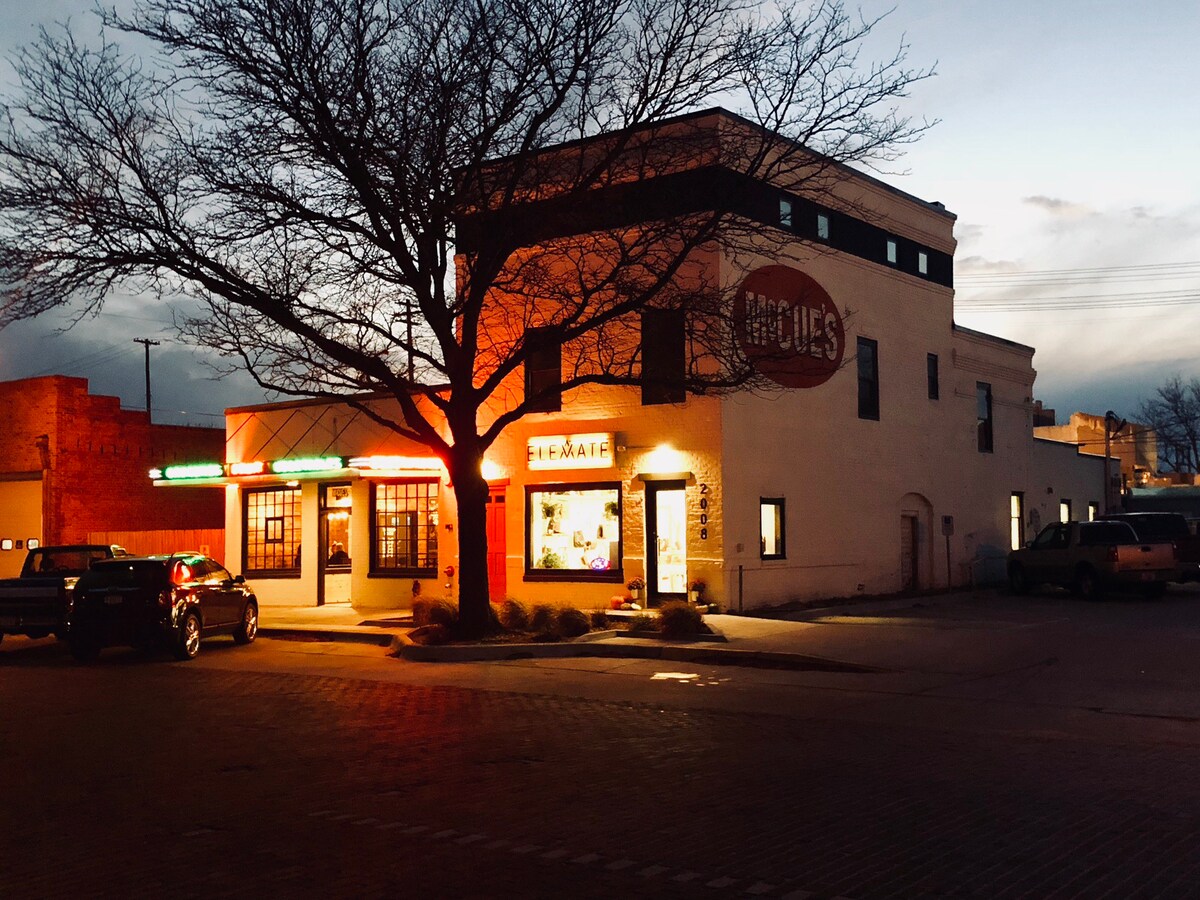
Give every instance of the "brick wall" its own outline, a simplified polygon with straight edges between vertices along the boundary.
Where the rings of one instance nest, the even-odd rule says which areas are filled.
[[[185,461],[224,460],[224,430],[148,424],[145,412],[122,410],[118,398],[89,395],[87,379],[52,376],[0,383],[0,410],[5,410],[5,427],[0,434],[0,467],[6,472],[43,471],[43,542],[48,543],[85,542],[90,531],[223,528],[223,492],[214,488],[155,489],[146,473],[154,466]]]

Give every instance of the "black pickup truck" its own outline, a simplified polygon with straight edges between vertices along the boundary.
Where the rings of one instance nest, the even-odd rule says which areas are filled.
[[[1166,512],[1134,512],[1112,514],[1101,517],[1107,520],[1122,521],[1132,526],[1141,541],[1170,541],[1175,544],[1179,567],[1179,581],[1200,581],[1200,536],[1192,534],[1186,518],[1182,514]]]
[[[97,560],[127,555],[121,547],[113,545],[72,545],[39,547],[28,552],[19,577],[0,580],[0,640],[7,634],[19,634],[39,639],[53,633],[60,640],[66,638],[69,625],[71,593],[80,576]]]

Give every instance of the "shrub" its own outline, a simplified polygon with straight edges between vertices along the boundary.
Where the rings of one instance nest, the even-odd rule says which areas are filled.
[[[658,622],[654,617],[643,614],[633,616],[629,620],[629,631],[634,632],[658,632]]]
[[[528,608],[522,602],[512,599],[507,599],[497,608],[497,617],[500,625],[507,631],[523,631],[528,627],[530,614]]]
[[[458,610],[457,605],[446,599],[436,599],[416,598],[413,602],[413,618],[415,626],[440,625],[451,631],[458,625]]]
[[[564,638],[571,638],[578,637],[589,632],[591,627],[587,614],[579,609],[569,607],[559,610],[557,618],[557,631]]]
[[[673,601],[663,604],[659,611],[659,618],[663,635],[672,638],[689,636],[706,633],[708,629],[704,626],[701,613],[693,606],[683,601]]]
[[[533,605],[528,620],[528,628],[535,632],[554,632],[557,610],[549,604],[541,603]]]
[[[590,623],[592,630],[603,630],[609,628],[609,620],[607,615],[602,609],[591,612]]]

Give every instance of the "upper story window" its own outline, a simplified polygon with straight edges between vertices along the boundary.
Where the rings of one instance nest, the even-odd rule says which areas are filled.
[[[938,355],[933,353],[927,353],[927,395],[929,399],[935,400],[939,399],[940,393]]]
[[[818,240],[830,240],[830,217],[826,214],[822,213],[818,213],[816,217],[816,228]]]
[[[919,251],[917,255],[917,265],[918,273],[922,275],[928,275],[928,254],[924,251]]]
[[[888,239],[886,242],[886,260],[888,264],[895,265],[898,263],[898,249],[896,240],[892,239]]]
[[[879,373],[877,341],[859,336],[857,343],[858,393],[858,416],[863,419],[878,420],[880,416],[879,391]]]
[[[785,228],[791,228],[793,224],[793,209],[791,200],[784,198],[780,198],[779,203],[779,215],[780,225]]]
[[[652,405],[684,402],[686,395],[684,384],[686,365],[685,318],[682,310],[647,309],[642,314],[642,405]]]
[[[538,328],[529,330],[526,335],[526,341],[529,348],[525,364],[525,393],[531,411],[556,411],[561,409],[561,395],[559,391],[561,384],[562,352],[561,344],[557,338],[551,336],[550,329]]]
[[[993,417],[991,384],[977,381],[977,440],[978,452],[993,453]]]

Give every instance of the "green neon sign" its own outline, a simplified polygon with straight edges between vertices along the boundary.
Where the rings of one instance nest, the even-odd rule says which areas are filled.
[[[192,464],[169,466],[162,470],[162,477],[167,480],[181,480],[220,477],[224,476],[224,469],[221,463],[200,463]]]
[[[304,458],[277,460],[270,463],[271,472],[278,474],[292,474],[344,469],[343,457],[317,457],[315,458]]]

